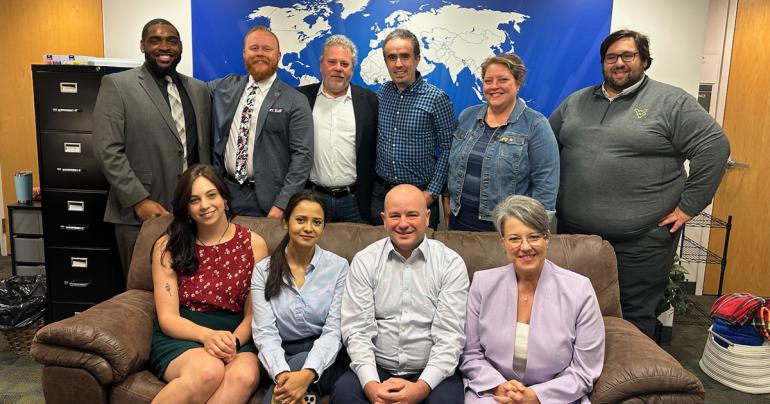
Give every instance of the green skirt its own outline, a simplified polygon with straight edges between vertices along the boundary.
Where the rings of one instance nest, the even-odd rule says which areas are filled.
[[[195,341],[183,340],[170,337],[163,333],[156,318],[153,328],[153,336],[149,361],[149,368],[159,379],[163,380],[163,376],[170,362],[189,349],[203,348],[203,345]],[[228,311],[195,312],[180,306],[180,316],[197,324],[215,330],[221,330],[234,331],[243,320],[243,312],[236,313]],[[251,352],[256,353],[257,349],[250,338],[246,343],[242,345],[238,352]]]

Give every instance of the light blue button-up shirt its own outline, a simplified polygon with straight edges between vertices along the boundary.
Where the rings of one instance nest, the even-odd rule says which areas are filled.
[[[252,327],[253,338],[258,351],[258,357],[272,379],[281,372],[290,371],[282,345],[282,341],[293,341],[318,336],[302,368],[314,369],[318,377],[334,362],[341,347],[340,316],[341,299],[349,266],[344,258],[316,246],[314,255],[305,273],[305,281],[302,288],[298,288],[292,279],[289,286],[282,287],[281,292],[269,301],[265,300],[264,293],[270,262],[269,256],[257,263],[253,272],[251,286],[251,295],[253,308]]]
[[[423,380],[433,389],[443,380],[454,373],[465,342],[464,328],[466,299],[469,281],[465,264],[459,255],[439,241],[426,238],[406,259],[394,249],[389,237],[372,244],[357,254],[353,260],[342,302],[342,333],[351,361],[351,368],[356,374],[362,387],[369,381],[380,381],[376,368],[377,365],[397,375],[420,374],[419,379]]]

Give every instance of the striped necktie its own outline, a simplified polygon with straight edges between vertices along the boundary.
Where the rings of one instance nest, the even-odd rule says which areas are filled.
[[[258,88],[257,83],[253,83],[249,88],[246,100],[241,116],[240,125],[237,141],[237,145],[234,176],[237,182],[242,184],[246,181],[247,177],[248,147],[248,136],[250,131],[252,114],[256,98],[256,92]]]
[[[167,83],[167,89],[172,117],[175,123],[181,144],[184,151],[184,155],[182,171],[186,171],[187,167],[186,132],[185,120],[183,108],[180,96],[176,85],[173,81],[171,77],[167,75],[165,79]]]

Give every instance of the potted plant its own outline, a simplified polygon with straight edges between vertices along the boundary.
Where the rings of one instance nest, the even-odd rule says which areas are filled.
[[[674,315],[686,315],[693,309],[694,304],[688,297],[686,292],[683,287],[688,271],[679,255],[675,255],[673,264],[668,279],[668,283],[663,297],[656,308],[656,314],[658,317],[658,325],[656,325],[656,341],[659,343],[665,343],[670,342]]]

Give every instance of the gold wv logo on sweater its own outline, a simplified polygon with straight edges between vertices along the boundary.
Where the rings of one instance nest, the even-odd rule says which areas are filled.
[[[648,110],[648,108],[634,108],[634,110],[633,110],[636,115],[637,118],[640,119],[644,118],[647,114]]]

